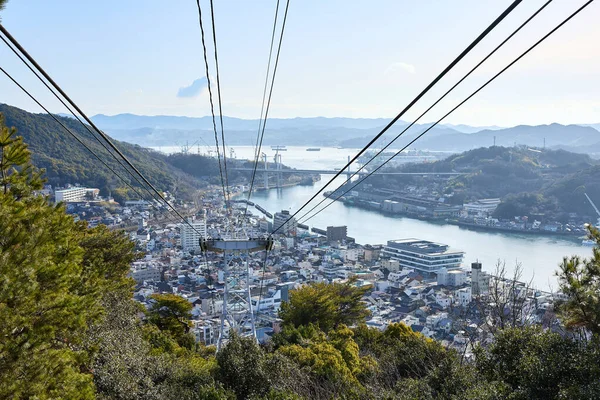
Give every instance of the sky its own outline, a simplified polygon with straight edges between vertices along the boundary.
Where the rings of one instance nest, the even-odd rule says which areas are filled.
[[[395,116],[512,2],[507,0],[291,0],[269,115],[280,118],[325,116],[330,117],[374,118]],[[10,0],[1,15],[3,25],[89,115],[129,113],[147,115],[209,116],[207,83],[195,0],[110,0],[98,1],[54,0]],[[443,122],[476,126],[561,123],[600,123],[600,23],[600,2],[595,2],[451,116]],[[255,119],[259,117],[276,0],[214,0],[223,115]],[[438,119],[576,9],[585,0],[554,0],[547,8],[425,118],[428,122]],[[547,0],[525,0],[402,119],[414,119]],[[0,42],[0,63],[53,112],[66,111]],[[42,111],[4,76],[0,76],[0,101],[37,113]],[[209,16],[209,1],[201,0],[204,16]],[[205,29],[210,32],[210,20],[205,18]],[[209,75],[214,83],[214,64]],[[213,48],[209,46],[210,62]]]

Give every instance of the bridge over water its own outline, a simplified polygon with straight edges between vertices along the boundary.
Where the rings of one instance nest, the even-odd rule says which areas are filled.
[[[334,175],[340,172],[339,170],[303,169],[270,169],[266,170],[258,168],[257,173],[264,173],[266,172],[272,174],[282,173],[293,174],[313,174]],[[372,175],[427,175],[450,176],[456,176],[463,175],[466,173],[454,172],[381,172],[377,171]],[[235,167],[228,169],[235,171],[245,171],[252,172],[254,168]],[[370,173],[367,171],[361,171],[356,174],[362,176]],[[351,172],[344,171],[344,174],[354,174]]]

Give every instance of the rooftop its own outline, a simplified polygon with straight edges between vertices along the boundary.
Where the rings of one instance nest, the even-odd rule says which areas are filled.
[[[464,253],[458,250],[450,249],[448,245],[443,244],[420,239],[412,238],[407,239],[391,240],[386,244],[390,247],[395,248],[401,248],[414,251],[420,253],[424,253],[432,255],[440,254],[459,253],[461,254]]]

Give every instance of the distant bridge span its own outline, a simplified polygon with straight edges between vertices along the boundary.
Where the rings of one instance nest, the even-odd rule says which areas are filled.
[[[340,172],[339,170],[320,170],[298,169],[270,169],[266,170],[262,169],[257,169],[257,173],[264,173],[266,172],[272,174],[282,173],[293,174],[313,174],[334,175]],[[465,173],[455,172],[376,172],[372,175],[428,175],[451,176],[465,175]],[[251,168],[235,167],[229,169],[235,171],[246,171],[251,172],[255,169]],[[369,171],[361,171],[356,174],[360,176],[369,174]],[[348,171],[343,171],[342,174],[348,174]],[[355,174],[352,171],[351,174]]]

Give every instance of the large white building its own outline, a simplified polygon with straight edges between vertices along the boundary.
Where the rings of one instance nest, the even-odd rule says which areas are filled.
[[[441,268],[452,269],[460,268],[464,256],[464,252],[449,249],[447,245],[412,238],[410,239],[405,239],[388,241],[387,244],[383,250],[382,255],[394,260],[398,260],[401,268],[411,268],[417,271],[428,273],[437,273]]]
[[[492,214],[500,203],[502,201],[497,198],[493,198],[489,199],[481,199],[471,203],[467,203],[463,205],[463,209],[467,214],[485,216]]]
[[[72,202],[78,202],[86,200],[86,196],[89,192],[95,197],[99,193],[99,189],[92,188],[78,187],[70,187],[72,188],[61,189],[55,191],[55,203],[63,202],[67,203]]]
[[[465,284],[467,280],[467,271],[460,269],[448,270],[445,268],[440,268],[437,273],[437,284],[447,286],[461,286]]]
[[[185,251],[196,250],[200,250],[199,241],[201,237],[207,237],[207,229],[205,220],[195,220],[197,221],[188,220],[188,223],[184,223],[180,224],[181,245]]]

